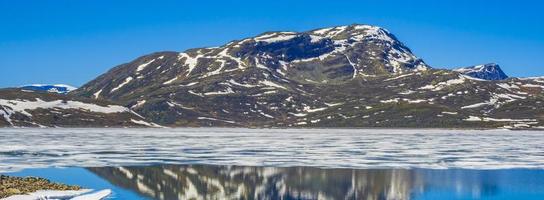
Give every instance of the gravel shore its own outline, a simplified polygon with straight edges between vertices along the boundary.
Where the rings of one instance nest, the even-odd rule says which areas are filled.
[[[18,195],[31,193],[40,190],[79,190],[82,188],[79,186],[72,186],[59,183],[53,183],[46,179],[37,177],[15,177],[0,175],[0,199],[8,197],[14,195]]]

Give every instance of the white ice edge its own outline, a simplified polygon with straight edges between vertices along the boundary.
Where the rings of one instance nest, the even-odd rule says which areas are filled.
[[[51,200],[61,199],[80,200],[101,200],[109,196],[113,192],[109,189],[101,190],[97,192],[91,192],[94,190],[88,189],[84,189],[80,190],[69,190],[65,191],[55,190],[42,190],[34,192],[29,194],[23,195],[14,195],[0,200],[42,200],[46,199]]]

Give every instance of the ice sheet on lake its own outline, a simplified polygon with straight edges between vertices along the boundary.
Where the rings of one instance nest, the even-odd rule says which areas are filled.
[[[91,192],[94,190],[86,189],[80,190],[70,190],[66,191],[52,190],[44,190],[33,192],[29,194],[23,195],[14,195],[1,200],[101,200],[107,198],[112,192],[111,190],[107,189],[96,192]]]
[[[237,129],[215,128],[185,128],[183,129],[0,129],[0,172],[13,171],[27,168],[66,167],[70,166],[85,167],[167,164],[200,164],[262,166],[309,166],[327,168],[430,168],[434,169],[449,168],[490,169],[519,168],[544,168],[544,133],[533,131],[511,131],[501,130],[479,131],[455,130],[390,130],[324,129]]]

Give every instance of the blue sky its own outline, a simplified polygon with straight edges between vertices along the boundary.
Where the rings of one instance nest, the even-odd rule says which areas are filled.
[[[449,68],[494,62],[499,63],[507,74],[514,76],[544,76],[544,2],[519,0],[515,1],[454,0],[450,1],[364,1],[324,1],[320,0],[304,1],[283,0],[267,1],[158,1],[62,0],[49,1],[35,0],[0,0],[0,87],[17,86],[30,83],[64,83],[79,86],[117,65],[130,61],[142,55],[157,51],[181,51],[190,48],[222,45],[232,40],[251,36],[267,31],[303,31],[323,27],[356,23],[376,25],[388,29],[430,65],[437,68]]]

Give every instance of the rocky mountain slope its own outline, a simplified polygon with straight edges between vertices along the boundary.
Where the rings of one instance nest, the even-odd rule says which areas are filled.
[[[28,127],[141,127],[158,126],[155,124],[147,122],[144,118],[133,112],[130,109],[104,101],[95,100],[43,91],[34,91],[18,89],[0,89],[0,127],[5,126]]]
[[[390,33],[382,28],[364,25],[352,25],[321,29],[301,33],[289,32],[270,32],[251,38],[231,42],[221,47],[193,49],[183,52],[160,52],[141,57],[132,62],[118,66],[75,91],[76,95],[119,102],[159,124],[170,126],[232,126],[255,127],[444,127],[542,127],[543,111],[541,107],[543,83],[532,79],[514,79],[491,81],[480,79],[487,78],[467,72],[432,69],[416,56]]]
[[[498,66],[474,67],[457,71],[433,69],[415,55],[391,33],[382,28],[365,25],[351,25],[320,29],[304,32],[269,32],[250,38],[234,41],[219,47],[191,49],[184,52],[157,52],[116,67],[74,91],[69,95],[113,102],[123,105],[155,123],[166,126],[300,127],[387,127],[526,128],[544,127],[543,93],[544,83],[540,78],[524,79],[506,78]]]

